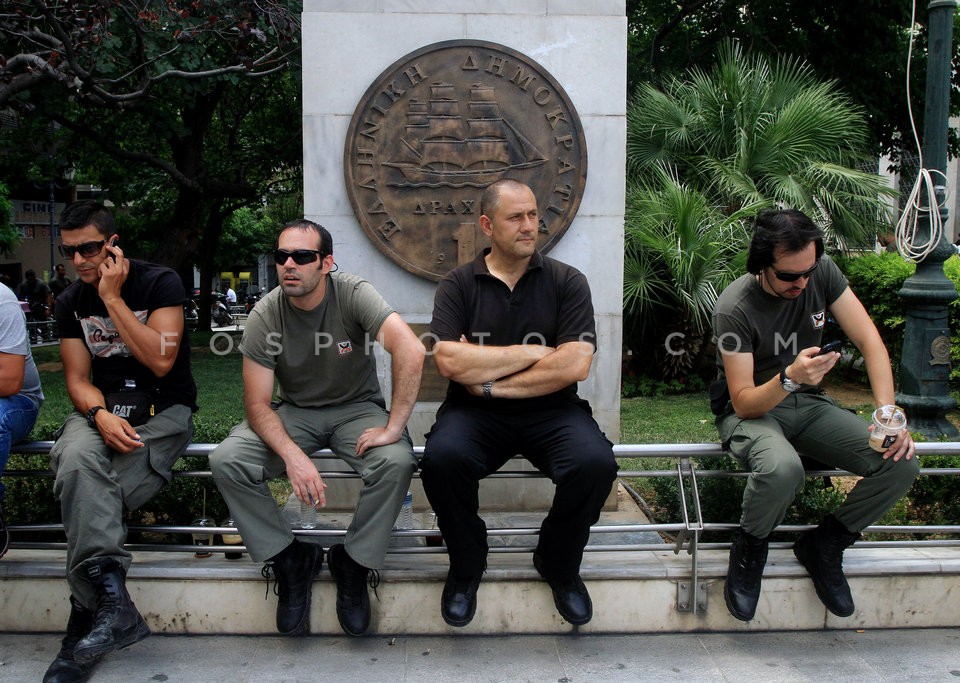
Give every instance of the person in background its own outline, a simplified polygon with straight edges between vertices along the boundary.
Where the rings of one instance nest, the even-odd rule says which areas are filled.
[[[64,264],[56,264],[55,269],[55,276],[50,281],[48,285],[50,289],[52,297],[55,300],[69,285],[73,281],[66,274],[66,270]]]

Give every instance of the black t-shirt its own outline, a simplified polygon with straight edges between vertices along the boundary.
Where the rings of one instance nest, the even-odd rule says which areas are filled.
[[[459,341],[463,334],[471,343],[504,346],[526,343],[555,347],[570,341],[585,341],[596,347],[595,322],[590,290],[585,276],[573,267],[537,253],[533,255],[527,270],[511,291],[506,284],[489,273],[485,260],[488,248],[472,262],[459,267],[446,275],[439,284],[436,292],[431,331],[436,341]],[[484,399],[472,396],[458,383],[450,381],[446,401],[461,403],[475,403],[490,407],[496,405],[508,409],[543,408],[552,403],[578,400],[576,383],[547,396],[524,399]]]
[[[105,394],[124,389],[129,380],[134,380],[137,390],[154,394],[154,403],[158,411],[175,404],[187,405],[196,410],[196,386],[190,369],[190,344],[187,330],[184,329],[174,365],[164,377],[157,377],[136,359],[121,338],[94,286],[76,280],[56,299],[55,314],[61,338],[78,338],[83,340],[92,356],[92,383]],[[172,306],[182,306],[186,297],[180,278],[173,270],[156,264],[130,259],[130,270],[121,290],[121,297],[141,322],[145,322],[154,310]]]

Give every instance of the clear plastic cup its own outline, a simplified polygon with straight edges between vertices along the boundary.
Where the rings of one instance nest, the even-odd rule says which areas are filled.
[[[872,449],[878,452],[885,452],[896,439],[898,434],[907,427],[907,419],[903,409],[895,405],[885,405],[876,409],[873,414],[873,428],[869,440],[869,444]]]
[[[317,526],[317,511],[315,505],[312,503],[307,503],[300,501],[299,505],[300,529],[315,529]]]

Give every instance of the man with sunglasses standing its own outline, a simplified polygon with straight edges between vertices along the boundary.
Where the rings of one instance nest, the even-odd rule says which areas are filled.
[[[341,628],[354,637],[367,632],[371,617],[367,583],[376,587],[395,521],[417,464],[406,428],[417,398],[426,349],[409,327],[365,279],[336,271],[331,234],[322,226],[307,220],[295,220],[283,227],[274,256],[280,286],[265,296],[249,314],[240,346],[242,355],[246,418],[211,454],[210,467],[253,560],[265,562],[277,581],[277,631],[288,636],[308,632],[313,580],[321,568],[323,553],[321,545],[296,539],[265,483],[285,473],[301,505],[326,506],[325,485],[308,454],[328,446],[362,478],[363,486],[344,541],[331,546],[326,557],[337,587],[336,611]],[[375,340],[391,355],[392,401],[387,412],[378,380],[374,352]],[[278,404],[273,403],[275,382],[279,385]]]
[[[103,655],[140,641],[151,633],[124,585],[132,555],[123,547],[126,537],[125,513],[146,504],[170,479],[172,467],[192,438],[196,388],[190,366],[190,347],[184,327],[183,306],[186,296],[180,277],[170,268],[125,257],[118,244],[113,216],[104,206],[91,200],[71,203],[61,215],[61,255],[72,262],[78,278],[56,299],[55,312],[61,341],[60,349],[67,390],[75,407],[58,434],[51,455],[55,493],[60,502],[67,540],[67,578],[71,593],[71,612],[61,650],[45,674],[44,681],[84,681]]]
[[[740,528],[732,546],[724,594],[728,609],[735,618],[747,622],[755,617],[770,533],[782,521],[792,500],[804,487],[805,477],[799,453],[861,477],[842,504],[817,527],[801,535],[793,552],[809,573],[818,596],[830,612],[844,618],[856,609],[842,567],[842,553],[861,536],[860,532],[888,511],[911,487],[919,468],[910,432],[903,430],[882,454],[868,446],[870,431],[865,421],[839,406],[819,389],[821,381],[841,357],[838,351],[821,352],[823,328],[829,314],[863,356],[876,406],[894,404],[894,383],[888,353],[873,322],[833,261],[825,256],[822,231],[804,214],[795,210],[772,210],[759,213],[748,254],[747,273],[729,285],[719,297],[712,315],[721,387],[725,381],[730,400],[713,402],[721,442],[749,473],[743,498]]]

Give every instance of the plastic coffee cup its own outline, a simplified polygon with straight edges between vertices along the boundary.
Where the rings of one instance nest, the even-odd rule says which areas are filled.
[[[884,405],[875,410],[872,417],[874,427],[869,439],[869,444],[872,449],[878,452],[885,452],[893,443],[901,431],[906,428],[907,420],[903,409],[895,405]]]
[[[233,545],[240,546],[243,542],[241,536],[237,533],[235,534],[222,534],[222,541],[224,545]],[[225,559],[240,559],[243,553],[239,551],[225,551]],[[235,522],[232,518],[228,518],[221,523],[220,526],[225,527],[231,527],[235,528]]]
[[[195,532],[192,534],[193,544],[199,548],[194,557],[201,558],[211,557],[212,552],[204,548],[213,545],[213,533],[206,533]],[[203,527],[210,527],[215,526],[214,520],[207,518],[199,518],[192,521],[192,526]]]

